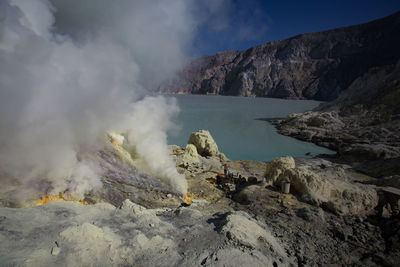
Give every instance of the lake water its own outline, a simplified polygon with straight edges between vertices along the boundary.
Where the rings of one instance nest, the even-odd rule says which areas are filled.
[[[268,98],[253,98],[222,96],[186,95],[176,95],[175,97],[181,110],[176,122],[181,128],[180,133],[170,133],[168,137],[168,143],[178,145],[185,148],[191,132],[197,131],[203,129],[209,130],[216,142],[220,151],[224,153],[229,158],[235,160],[246,160],[269,161],[277,157],[289,155],[295,157],[307,157],[305,154],[310,151],[313,155],[325,153],[330,154],[334,152],[322,147],[317,146],[311,143],[304,142],[278,134],[274,126],[264,119],[277,118],[281,118],[293,113],[298,113],[308,111],[316,107],[321,102],[304,100],[288,100]]]

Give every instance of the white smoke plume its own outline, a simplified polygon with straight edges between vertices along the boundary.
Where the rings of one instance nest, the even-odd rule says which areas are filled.
[[[147,88],[155,88],[158,84],[172,75],[184,62],[185,49],[190,45],[198,21],[193,14],[193,2],[181,0],[171,1],[118,0],[114,1],[100,0],[1,0],[0,5],[0,181],[15,179],[36,192],[40,192],[38,180],[50,183],[54,194],[68,190],[78,196],[101,186],[98,169],[80,158],[79,154],[101,148],[97,138],[109,131],[117,130],[124,131],[141,160],[140,164],[148,171],[165,179],[185,193],[187,189],[186,181],[182,175],[178,174],[168,154],[165,132],[174,127],[170,119],[179,111],[175,103],[160,97],[143,97]]]

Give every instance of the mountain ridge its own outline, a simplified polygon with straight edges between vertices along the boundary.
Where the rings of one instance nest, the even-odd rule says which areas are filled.
[[[252,47],[246,50],[226,50],[211,56],[206,56],[192,60],[187,65],[172,81],[161,86],[158,91],[165,93],[207,94],[285,98],[294,99],[309,99],[329,101],[337,98],[340,93],[348,88],[354,80],[366,73],[370,68],[393,64],[400,58],[400,27],[400,11],[389,16],[362,24],[318,32],[300,34],[283,40],[278,40]]]

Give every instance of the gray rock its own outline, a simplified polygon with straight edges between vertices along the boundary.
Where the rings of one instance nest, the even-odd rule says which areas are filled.
[[[247,247],[254,249],[258,249],[262,251],[267,251],[272,254],[276,258],[281,258],[287,262],[288,258],[284,249],[270,232],[265,227],[261,227],[259,224],[252,220],[250,218],[246,213],[240,212],[236,212],[231,214],[226,217],[226,221],[224,225],[221,229],[221,233],[223,233],[232,241]]]
[[[172,83],[163,85],[160,90],[164,92],[182,92],[200,94],[210,93],[215,94],[249,96],[263,96],[285,98],[331,100],[337,97],[339,93],[349,87],[352,82],[366,72],[369,68],[386,64],[392,64],[400,58],[400,52],[398,48],[400,44],[400,15],[397,13],[391,16],[365,24],[321,32],[298,35],[285,40],[276,41],[250,48],[244,51],[226,51],[193,60],[189,64]],[[319,125],[321,121],[312,121]]]
[[[203,156],[218,156],[219,154],[218,146],[212,137],[209,131],[205,130],[199,130],[201,131],[191,133],[191,134],[189,138],[188,144],[193,144],[196,148],[198,153]]]
[[[297,216],[309,222],[319,222],[324,220],[324,213],[322,209],[314,209],[306,208],[302,208],[298,210],[297,209],[296,214]]]
[[[268,182],[271,184],[275,183],[277,178],[279,177],[281,173],[285,171],[286,169],[290,169],[295,168],[295,162],[293,158],[289,156],[286,157],[282,157],[275,159],[268,163],[267,162],[265,176]]]

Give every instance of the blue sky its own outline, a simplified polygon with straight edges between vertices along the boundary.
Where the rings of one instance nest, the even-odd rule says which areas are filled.
[[[215,13],[210,19],[201,25],[196,36],[191,54],[194,56],[209,55],[228,49],[246,49],[253,46],[275,40],[284,39],[302,33],[320,31],[362,23],[386,16],[400,10],[400,0],[353,0],[318,1],[310,0],[302,1],[278,0],[274,1],[252,0],[231,0],[225,1],[225,5],[220,11]]]

